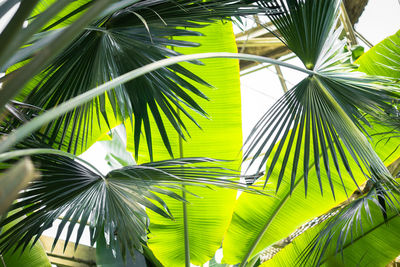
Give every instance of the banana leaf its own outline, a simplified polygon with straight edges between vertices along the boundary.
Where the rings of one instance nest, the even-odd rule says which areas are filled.
[[[332,232],[332,239],[335,240],[325,247],[326,250],[321,257],[321,261],[317,263],[302,261],[301,255],[308,250],[318,234],[322,231],[329,221],[325,222],[307,230],[274,256],[271,260],[265,262],[262,266],[305,266],[309,265],[334,266],[385,266],[398,256],[400,249],[400,244],[398,241],[400,237],[400,231],[398,231],[400,224],[400,218],[395,210],[388,211],[388,216],[386,220],[382,217],[382,212],[381,208],[370,200],[366,199],[359,199],[360,204],[366,206],[360,212],[354,220],[353,228],[345,229],[347,237],[345,241],[342,245],[342,250],[338,250],[336,246],[336,239],[339,232]],[[314,250],[313,254],[317,253]]]
[[[376,75],[395,78],[398,79],[400,78],[400,30],[394,35],[388,37],[373,47],[361,56],[356,62],[359,66],[358,70],[365,73],[372,75]]]
[[[165,219],[150,211],[149,246],[155,255],[164,266],[188,266],[188,262],[198,265],[205,263],[213,257],[215,252],[220,246],[231,217],[236,196],[236,191],[218,188],[192,188],[186,187],[184,188],[197,196],[184,193],[188,204],[183,204],[173,200],[165,199],[168,206],[175,220]],[[201,100],[200,104],[209,115],[209,119],[201,117],[198,113],[193,115],[201,126],[202,130],[195,127],[189,127],[190,137],[186,141],[178,136],[171,125],[165,125],[167,133],[171,136],[170,140],[174,155],[179,155],[185,157],[199,155],[221,159],[234,160],[240,159],[241,154],[239,152],[242,144],[241,113],[240,109],[241,101],[239,81],[239,66],[237,61],[221,59],[209,59],[203,61],[205,66],[196,66],[189,64],[182,65],[211,84],[214,88],[196,85],[211,101]],[[231,24],[219,22],[201,29],[202,37],[184,38],[188,41],[199,42],[201,46],[195,49],[179,48],[178,52],[186,54],[196,52],[217,51],[236,52],[236,46]],[[169,153],[162,144],[162,139],[159,135],[153,137],[154,158],[158,160],[169,158]],[[145,144],[139,150],[139,163],[150,160]],[[134,143],[129,136],[133,134],[128,126],[128,149],[134,151]],[[237,169],[240,163],[236,161],[224,163],[224,166],[233,169]],[[156,124],[152,120],[152,125]]]
[[[332,179],[336,184],[330,185],[326,178],[326,174],[321,174],[321,180],[318,180],[313,162],[311,162],[308,180],[309,185],[306,197],[304,193],[304,177],[302,173],[298,174],[294,183],[295,188],[291,194],[289,183],[282,183],[275,199],[246,193],[241,194],[236,204],[233,217],[223,244],[223,262],[231,264],[244,263],[269,246],[281,240],[296,230],[301,225],[315,217],[326,212],[348,198],[351,193],[356,189],[352,177],[343,170],[340,177],[336,170],[332,168]],[[393,138],[383,141],[377,136],[373,147],[387,166],[399,157],[400,151],[395,149],[400,143],[399,139]],[[284,163],[290,169],[290,160],[283,162],[279,161],[267,187],[273,190],[277,187],[279,171]],[[355,180],[360,186],[366,179],[353,160],[350,165]],[[376,124],[370,134],[388,131],[386,127]],[[335,200],[331,194],[322,194],[322,188],[327,188],[331,186],[335,188]],[[342,189],[341,180],[345,186],[347,193]],[[303,164],[300,156],[299,167]],[[334,166],[332,161],[330,166]],[[322,154],[319,159],[322,160]]]

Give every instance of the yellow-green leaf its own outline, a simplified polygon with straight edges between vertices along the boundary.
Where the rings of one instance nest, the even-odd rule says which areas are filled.
[[[203,61],[205,67],[188,63],[182,65],[215,87],[210,88],[196,84],[197,88],[207,95],[210,100],[199,100],[199,105],[204,108],[209,115],[209,120],[196,114],[192,114],[203,129],[200,129],[186,118],[182,118],[191,136],[187,141],[181,140],[169,124],[165,124],[175,157],[208,157],[231,160],[240,159],[240,150],[242,143],[241,114],[240,108],[241,104],[238,61],[227,59],[208,59]],[[201,197],[199,198],[186,193],[188,202],[187,207],[188,236],[190,255],[190,260],[193,264],[200,265],[211,259],[216,251],[220,246],[225,232],[230,221],[236,196],[236,192],[232,190],[217,188],[210,189],[206,188],[185,188]],[[185,266],[185,245],[183,215],[183,203],[170,199],[165,200],[175,219],[174,221],[165,219],[149,210],[150,224],[149,246],[161,263],[167,266]],[[198,30],[205,36],[185,38],[186,41],[198,42],[202,45],[197,48],[184,48],[177,50],[185,54],[207,52],[236,52],[237,50],[231,24],[219,22]],[[154,160],[160,160],[170,158],[161,140],[158,135],[153,137]],[[142,144],[139,153],[139,162],[145,162],[149,160],[146,144]],[[128,126],[128,149],[133,152],[133,135]],[[238,161],[226,163],[226,167],[237,169],[239,165]]]
[[[249,260],[264,249],[289,235],[306,222],[319,215],[324,213],[346,199],[356,188],[352,179],[341,165],[342,178],[348,194],[344,192],[340,177],[335,169],[331,158],[330,164],[334,183],[336,201],[329,192],[322,195],[314,166],[311,161],[308,182],[308,192],[305,198],[304,178],[300,169],[298,173],[294,191],[290,196],[290,184],[283,182],[275,198],[266,197],[244,193],[239,198],[235,208],[233,217],[223,244],[224,263],[235,264]],[[382,160],[386,160],[384,164],[388,165],[400,155],[400,151],[393,151],[400,144],[400,140],[393,138],[388,141],[379,142],[381,136],[374,136],[377,145],[373,147]],[[359,185],[364,182],[365,178],[351,157],[347,154],[354,177]],[[277,167],[272,175],[267,188],[276,189],[277,177],[281,168]],[[388,131],[384,126],[374,124],[374,129],[369,134]],[[329,185],[326,174],[321,171],[322,187],[328,189]],[[288,165],[294,160],[289,159],[287,162],[289,171],[292,168]],[[303,166],[301,154],[299,166]],[[282,164],[281,160],[277,165]]]
[[[336,247],[336,240],[334,237],[322,259],[321,266],[385,266],[399,255],[400,245],[398,241],[400,237],[400,218],[397,213],[392,211],[388,216],[386,223],[383,218],[381,209],[374,204],[370,202],[370,207],[371,215],[373,219],[373,223],[370,222],[365,212],[362,212],[362,233],[359,226],[353,228],[353,241],[349,235],[343,247],[343,259],[340,253],[335,253]],[[262,267],[271,266],[298,266],[298,258],[300,254],[320,231],[324,225],[324,223],[306,231],[298,237],[294,239],[294,241],[279,252],[270,260],[261,265]],[[309,265],[313,261],[308,261]]]
[[[373,47],[361,56],[356,62],[356,64],[360,65],[358,69],[360,71],[366,73],[370,75],[376,75],[395,78],[400,78],[400,30],[397,33],[385,39],[381,42]]]

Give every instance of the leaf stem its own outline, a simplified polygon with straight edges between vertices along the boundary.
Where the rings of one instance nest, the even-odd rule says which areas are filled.
[[[185,263],[185,267],[190,267],[190,250],[189,237],[188,222],[187,207],[186,198],[185,185],[182,185],[182,196],[185,201],[182,202],[183,214],[184,233]],[[185,157],[184,156],[183,151],[183,139],[181,135],[178,135],[179,156],[181,158]],[[177,109],[177,114],[179,118],[180,115],[180,111],[178,107]]]
[[[187,211],[187,204],[184,200],[182,203],[183,207],[183,213],[184,233],[184,237],[185,257],[185,267],[190,267],[190,255],[189,236],[188,224]],[[185,201],[186,199],[186,194],[185,190],[182,190],[182,196]],[[182,185],[183,189],[185,189],[185,185]]]

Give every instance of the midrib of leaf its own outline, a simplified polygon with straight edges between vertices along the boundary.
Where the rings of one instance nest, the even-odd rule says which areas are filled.
[[[189,234],[188,226],[187,211],[187,204],[184,200],[182,203],[183,214],[184,234],[184,238],[185,258],[185,265],[186,267],[190,267],[190,255]],[[178,134],[179,158],[183,158],[184,157],[183,150],[183,140],[182,135]],[[182,196],[185,201],[186,199],[185,185],[182,185],[183,190],[182,191]],[[180,109],[177,107],[176,109],[178,118],[180,118]],[[175,50],[174,47],[171,47],[172,50]],[[173,39],[173,35],[169,38]]]
[[[184,238],[185,256],[185,265],[186,267],[190,267],[190,256],[189,237],[188,227],[187,212],[187,206],[186,202],[182,202],[183,208],[183,214],[184,232]],[[184,190],[182,190],[182,196],[185,201],[186,199],[186,194]],[[185,188],[184,184],[183,186],[182,184],[183,189]]]
[[[281,209],[287,201],[291,194],[289,189],[288,191],[283,199],[279,205],[275,209],[272,216],[270,218],[265,224],[262,230],[257,237],[253,244],[250,248],[244,259],[240,265],[240,267],[244,267],[255,249],[268,229],[270,225]],[[293,191],[297,188],[300,183],[300,182],[304,180],[304,174],[303,174],[294,185],[293,190]],[[309,167],[309,169],[313,168],[315,165],[315,160]],[[323,155],[321,154],[318,156],[320,157]]]
[[[398,214],[395,214],[390,217],[390,218],[385,221],[385,220],[372,228],[353,240],[342,248],[343,251],[347,248],[355,244],[355,243],[363,238],[367,237],[366,236],[374,231],[385,224],[386,224],[390,223],[388,222],[399,216]],[[326,260],[321,261],[321,266],[326,262],[329,258],[324,259]]]
[[[189,235],[188,227],[187,208],[187,203],[184,201],[182,203],[183,213],[184,233],[184,237],[185,257],[185,265],[186,267],[190,267],[190,256]],[[179,155],[180,159],[184,157],[183,150],[183,139],[181,135],[178,135]],[[183,189],[182,192],[182,196],[185,201],[186,200],[186,196],[185,187],[186,186],[182,185]],[[180,112],[179,108],[176,108],[178,117],[180,117]]]

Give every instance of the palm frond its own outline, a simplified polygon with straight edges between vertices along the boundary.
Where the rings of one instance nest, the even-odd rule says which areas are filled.
[[[252,158],[250,165],[255,163],[258,157],[262,158],[257,170],[260,170],[267,164],[267,182],[280,156],[289,159],[290,153],[294,153],[293,166],[290,176],[292,191],[296,174],[300,169],[298,157],[304,158],[303,172],[306,192],[310,158],[314,156],[315,167],[319,181],[323,170],[327,174],[333,196],[335,194],[331,177],[331,169],[335,168],[339,174],[344,170],[352,175],[349,165],[350,159],[355,161],[367,177],[374,177],[390,184],[395,183],[363,133],[367,133],[363,125],[370,125],[364,116],[368,114],[374,117],[383,116],[392,109],[392,103],[399,100],[399,87],[390,80],[354,72],[355,67],[348,62],[352,54],[344,50],[345,42],[339,40],[342,29],[335,29],[337,18],[339,1],[330,0],[322,1],[305,1],[289,0],[272,2],[283,7],[285,13],[269,16],[279,31],[283,40],[303,62],[306,68],[313,70],[314,74],[310,75],[296,85],[274,104],[255,126],[246,142],[248,147],[244,155],[245,159]],[[279,175],[278,189],[286,171],[283,167]],[[333,161],[333,166],[329,165],[330,157]],[[319,159],[322,153],[322,164]]]
[[[90,89],[132,70],[155,61],[178,55],[172,48],[179,46],[192,47],[200,44],[178,40],[183,36],[197,36],[197,32],[184,29],[184,27],[203,27],[216,20],[229,18],[229,16],[255,14],[266,10],[251,3],[256,1],[241,2],[229,0],[219,1],[177,1],[162,0],[158,1],[141,1],[116,12],[112,15],[98,20],[89,27],[62,53],[56,58],[48,68],[35,78],[25,89],[25,102],[45,109],[49,109]],[[197,123],[188,110],[193,110],[203,116],[207,116],[206,112],[195,101],[196,97],[207,99],[207,97],[194,86],[192,82],[210,86],[207,82],[179,65],[175,65],[157,71],[115,88],[107,94],[94,99],[89,103],[70,112],[51,123],[42,131],[48,144],[77,154],[87,147],[87,142],[94,128],[101,128],[100,118],[105,120],[106,126],[102,125],[103,132],[115,125],[109,120],[123,121],[128,118],[134,130],[136,157],[143,130],[149,152],[152,158],[152,135],[155,131],[150,128],[150,121],[154,118],[167,150],[172,155],[171,145],[165,129],[165,124],[170,123],[181,137],[185,138],[187,131],[182,119],[178,114],[177,109],[192,122]],[[192,62],[196,64],[201,64],[197,61]]]
[[[85,16],[81,16],[73,23],[54,36],[29,62],[24,62],[23,66],[17,71],[10,73],[3,77],[2,97],[0,100],[0,109],[3,110],[4,106],[17,95],[28,82],[48,66],[52,59],[80,34],[84,27],[93,21],[103,9],[105,9],[111,4],[112,0],[100,0],[92,3],[94,4],[85,12]],[[38,1],[31,1],[22,3],[6,27],[6,30],[1,33],[0,39],[6,38],[7,42],[3,42],[4,46],[1,52],[6,53],[4,58],[0,54],[0,69],[4,71],[4,65],[8,62],[9,58],[14,56],[13,52],[25,44],[25,42],[49,20],[69,2],[62,0],[55,3],[44,12],[37,17],[32,24],[25,28],[22,28],[22,24],[35,6]]]
[[[398,230],[400,219],[398,212],[399,205],[398,194],[382,188],[382,185],[367,181],[360,189],[353,192],[351,197],[326,213],[305,224],[291,235],[277,244],[278,251],[270,251],[275,255],[265,263],[269,266],[357,266],[363,265],[384,266],[398,256],[400,243],[396,242],[400,234]]]
[[[325,54],[324,48],[338,20],[338,14],[340,1],[336,0],[310,1],[300,0],[275,0],[267,2],[260,2],[261,5],[268,8],[275,9],[281,12],[270,13],[266,13],[274,25],[278,30],[280,35],[278,37],[291,50],[295,53],[308,69],[314,69],[319,58]]]
[[[23,123],[28,121],[38,114],[41,110],[41,108],[32,105],[17,101],[12,100],[6,104],[5,108],[5,112],[1,115],[0,120],[0,131],[3,133],[8,133]]]
[[[179,193],[183,190],[181,185],[190,185],[204,187],[213,185],[263,194],[256,190],[239,183],[228,177],[238,177],[234,171],[218,167],[217,160],[205,158],[188,158],[162,161],[139,165],[129,166],[114,170],[104,175],[72,158],[55,152],[51,154],[31,154],[32,160],[42,175],[41,178],[30,183],[26,190],[20,192],[18,199],[8,210],[14,213],[0,222],[0,228],[16,220],[19,222],[0,234],[0,250],[2,254],[12,249],[25,248],[38,240],[43,232],[52,226],[55,220],[62,217],[53,245],[54,247],[63,231],[67,231],[66,244],[71,237],[73,230],[77,228],[76,245],[78,244],[84,229],[88,224],[90,231],[90,239],[93,246],[100,234],[105,232],[112,247],[119,246],[123,254],[128,253],[133,257],[133,247],[141,252],[142,246],[146,241],[147,229],[149,221],[145,209],[151,210],[167,218],[174,218],[161,196],[167,196],[179,201],[186,201]],[[37,147],[41,145],[37,140],[29,139],[19,145],[18,149]],[[9,163],[1,163],[0,168],[7,168]],[[33,238],[34,242],[30,243]]]
[[[383,188],[381,184],[374,184],[370,181],[367,186],[370,191],[365,195],[353,201],[345,207],[333,212],[333,216],[325,223],[321,230],[301,253],[298,262],[301,266],[309,264],[313,266],[319,266],[325,262],[327,258],[333,254],[341,254],[342,258],[344,257],[343,252],[346,247],[375,229],[381,220],[376,217],[376,210],[383,212],[384,221],[386,222],[394,218],[398,217],[398,209],[399,203],[396,195],[390,192],[390,190]]]

